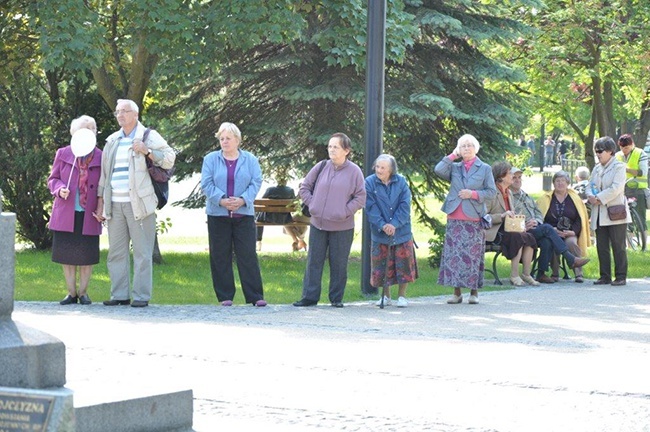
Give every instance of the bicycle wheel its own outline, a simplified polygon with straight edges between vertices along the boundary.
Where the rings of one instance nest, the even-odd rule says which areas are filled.
[[[642,227],[641,219],[637,212],[635,208],[630,208],[630,212],[632,220],[632,223],[628,224],[628,232],[633,232],[635,240],[638,247],[634,249],[636,250],[646,251],[646,242],[647,240],[645,231]]]

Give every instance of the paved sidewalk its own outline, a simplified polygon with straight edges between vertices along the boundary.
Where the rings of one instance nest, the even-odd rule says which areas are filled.
[[[446,305],[444,297],[414,298],[407,309],[388,307],[382,311],[368,302],[349,304],[341,310],[326,305],[308,308],[274,305],[265,308],[205,306],[152,306],[142,309],[77,305],[62,307],[55,303],[16,302],[13,318],[60,338],[67,347],[67,386],[75,391],[75,404],[191,387],[195,393],[194,430],[202,432],[255,430],[274,431],[569,431],[650,432],[650,379],[647,371],[650,357],[650,280],[636,279],[621,287],[568,283],[480,294],[480,305]]]

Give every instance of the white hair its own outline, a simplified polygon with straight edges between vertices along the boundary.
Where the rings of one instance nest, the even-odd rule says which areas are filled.
[[[459,138],[457,144],[460,148],[461,144],[463,144],[468,143],[473,145],[477,153],[478,153],[479,149],[480,149],[480,145],[478,141],[473,135],[469,134],[465,134]]]
[[[374,170],[377,164],[377,163],[381,161],[385,161],[389,162],[390,167],[391,171],[391,174],[397,174],[397,165],[396,160],[392,155],[388,154],[380,154],[376,159],[373,164],[373,168]]]
[[[242,137],[240,129],[234,124],[229,122],[225,122],[220,125],[220,126],[216,136],[218,139],[222,133],[222,132],[227,131],[233,134],[238,140],[241,144]]]
[[[137,113],[139,113],[139,108],[137,104],[132,100],[128,99],[118,99],[117,101],[117,105],[118,105],[125,102],[129,104],[130,108]]]
[[[576,168],[575,175],[576,177],[581,180],[586,180],[589,178],[590,174],[589,168],[584,166],[583,166]]]
[[[87,115],[83,115],[73,120],[72,121],[70,127],[70,134],[73,135],[77,131],[84,128],[88,129],[92,131],[96,134],[97,132],[96,122],[95,119]]]

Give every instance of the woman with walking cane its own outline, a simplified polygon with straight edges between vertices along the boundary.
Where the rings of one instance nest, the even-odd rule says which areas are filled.
[[[397,307],[406,307],[408,303],[406,296],[407,285],[418,277],[417,263],[415,259],[414,244],[411,228],[410,210],[411,204],[411,192],[404,177],[397,173],[397,162],[393,156],[386,154],[382,154],[374,161],[373,168],[375,173],[365,178],[365,185],[367,196],[366,211],[371,229],[371,278],[370,282],[373,287],[383,287],[383,291],[377,306],[391,305],[390,285],[398,284],[398,294]]]

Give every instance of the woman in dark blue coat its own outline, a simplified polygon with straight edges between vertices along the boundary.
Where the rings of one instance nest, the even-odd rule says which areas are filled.
[[[391,305],[390,286],[397,284],[399,288],[398,293],[397,307],[405,307],[409,304],[405,296],[408,283],[414,281],[418,276],[417,264],[415,258],[413,237],[411,230],[411,192],[404,177],[397,173],[397,165],[394,157],[387,154],[382,154],[374,161],[373,168],[375,173],[365,179],[365,187],[367,195],[366,210],[371,229],[372,248],[371,261],[371,285],[375,287],[383,287],[383,305]],[[376,304],[381,305],[382,298]]]

